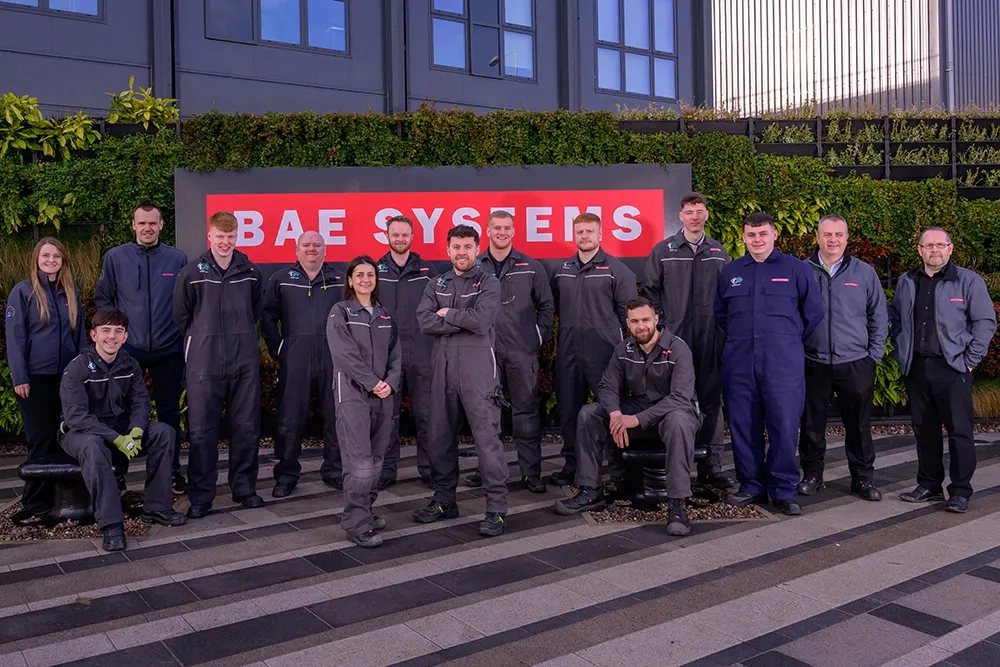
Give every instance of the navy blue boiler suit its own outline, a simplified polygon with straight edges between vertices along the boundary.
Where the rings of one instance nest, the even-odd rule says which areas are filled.
[[[727,335],[723,356],[723,391],[728,412],[736,470],[741,492],[756,496],[765,492],[776,502],[796,499],[799,476],[796,461],[797,433],[805,395],[803,342],[824,319],[823,306],[818,287],[807,265],[798,259],[775,250],[764,262],[757,262],[748,254],[725,267],[719,277],[715,301],[715,320]],[[767,429],[769,445],[765,456],[764,425]]]

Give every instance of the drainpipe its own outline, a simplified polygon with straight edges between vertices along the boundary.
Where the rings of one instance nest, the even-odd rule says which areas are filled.
[[[955,114],[955,85],[954,52],[955,33],[954,24],[954,0],[944,0],[945,18],[944,34],[945,42],[945,62],[943,82],[944,86],[944,96],[947,111],[951,114]]]

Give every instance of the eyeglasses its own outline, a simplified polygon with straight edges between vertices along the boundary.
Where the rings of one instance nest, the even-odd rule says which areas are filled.
[[[934,250],[942,250],[952,245],[951,243],[928,243],[926,244],[917,244],[922,248]]]

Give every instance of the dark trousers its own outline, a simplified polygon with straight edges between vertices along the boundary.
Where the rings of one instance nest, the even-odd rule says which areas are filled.
[[[215,498],[217,485],[220,430],[224,406],[231,432],[228,454],[228,481],[233,497],[240,499],[255,493],[259,467],[258,460],[260,424],[260,387],[259,366],[256,362],[234,368],[226,376],[209,376],[197,371],[188,377],[188,418],[190,446],[188,468],[188,495],[192,504],[211,504]]]
[[[119,451],[99,436],[71,431],[62,438],[62,448],[80,463],[84,483],[91,497],[97,524],[102,528],[124,521],[120,494],[115,477],[113,458]],[[142,450],[146,458],[146,478],[144,500],[144,509],[149,512],[161,512],[172,508],[171,471],[170,462],[173,457],[172,449],[177,439],[172,427],[151,420],[142,435]]]
[[[947,429],[950,460],[950,483],[947,489],[950,496],[972,497],[971,479],[976,468],[976,456],[973,431],[974,416],[972,396],[973,377],[971,373],[960,373],[951,367],[941,358],[918,358],[913,359],[909,374],[904,379],[910,402],[912,425],[917,442],[918,468],[917,483],[932,492],[941,491],[944,479],[942,424]]]
[[[129,353],[138,363],[143,373],[149,372],[152,382],[151,398],[156,403],[157,421],[173,428],[175,438],[171,470],[174,475],[180,473],[181,432],[180,421],[180,405],[184,376],[184,356],[182,351],[165,355],[149,354],[130,349]]]
[[[584,344],[571,342],[561,332],[555,370],[555,387],[563,445],[561,451],[564,461],[563,471],[572,479],[577,469],[576,455],[577,418],[582,407],[587,403],[589,394],[593,392],[596,396],[600,381],[614,351],[614,344],[605,340],[594,338],[588,341],[589,349],[583,349]]]
[[[300,457],[312,392],[316,392],[323,422],[324,461],[321,467],[321,475],[326,478],[341,476],[341,453],[338,447],[336,420],[336,402],[333,384],[332,367],[313,370],[300,368],[290,371],[284,362],[279,370],[277,429],[275,441],[275,455],[278,460],[273,469],[275,485],[296,485],[301,475]]]
[[[61,406],[59,394],[61,375],[31,375],[29,379],[29,394],[27,399],[17,398],[18,406],[21,413],[24,426],[24,434],[28,450],[27,463],[53,463],[67,460],[57,438],[61,415]],[[24,510],[34,515],[46,514],[52,507],[54,486],[51,481],[25,481],[22,492],[22,505]]]
[[[805,360],[806,401],[800,425],[799,444],[800,462],[803,476],[822,479],[825,463],[827,414],[832,395],[836,394],[845,431],[845,447],[852,483],[856,483],[862,480],[873,481],[875,453],[870,427],[876,363],[868,356],[852,362],[836,364],[827,364]]]
[[[722,456],[724,449],[724,426],[722,396],[721,352],[716,344],[714,338],[709,338],[710,345],[701,345],[706,349],[692,348],[696,372],[696,392],[700,411],[704,416],[697,438],[697,443],[708,447],[708,456],[696,464],[699,476],[722,472]]]
[[[393,395],[393,406],[392,428],[380,475],[382,479],[396,480],[400,455],[399,418],[404,394],[409,396],[416,428],[417,466],[420,478],[431,477],[430,465],[427,451],[429,427],[429,412],[431,408],[429,403],[431,370],[423,366],[411,363],[404,363],[402,391]]]
[[[377,484],[392,425],[392,409],[396,402],[392,397],[381,399],[369,393],[360,391],[353,385],[341,391],[342,398],[337,407],[336,426],[342,446],[340,450],[343,461],[343,481],[345,504],[342,516],[341,526],[348,535],[355,536],[365,532],[371,528],[372,506],[377,497]],[[348,381],[341,376],[342,383]]]
[[[503,387],[508,397],[512,419],[513,440],[518,457],[521,476],[541,477],[541,423],[539,411],[540,405],[538,391],[539,362],[537,354],[529,354],[501,351],[498,355],[498,366]]]

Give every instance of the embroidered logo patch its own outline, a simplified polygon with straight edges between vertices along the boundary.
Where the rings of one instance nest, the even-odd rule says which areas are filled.
[[[595,268],[598,269],[605,270],[609,270],[611,266],[607,265],[603,266],[599,265],[596,265]]]
[[[175,277],[175,273],[162,273],[161,276],[164,277]]]
[[[291,279],[298,279],[301,277],[301,273],[295,269],[291,269],[288,274]]]
[[[859,285],[858,283],[850,282],[845,282],[844,285],[846,286],[855,287],[859,287]]]
[[[785,283],[789,282],[789,278],[773,278],[772,277],[771,282],[783,282]]]
[[[96,364],[92,361],[91,360],[88,364],[88,368],[92,373],[97,371],[97,369]]]
[[[16,312],[14,307],[9,305],[8,305],[5,312],[7,320],[12,318],[15,317]]]
[[[524,267],[529,266],[529,263],[525,262],[523,263],[515,263],[514,266],[517,267]]]
[[[709,250],[711,252],[721,252],[724,250],[721,248],[710,247]]]
[[[379,262],[378,269],[381,272],[387,272],[388,270],[388,265],[384,262],[380,263]]]
[[[202,262],[197,265],[197,267],[201,273],[208,273],[209,269],[209,265],[205,262]]]
[[[955,302],[964,303],[964,299],[962,298],[949,298],[950,302]]]
[[[676,242],[672,241],[670,241],[667,246],[670,251],[676,251],[678,247]]]
[[[742,284],[743,280],[742,276],[738,276],[731,279],[731,286],[736,287],[740,286]]]
[[[448,279],[447,279],[443,277],[439,277],[436,282],[437,286],[441,287],[445,287],[448,283]]]

